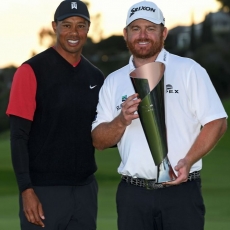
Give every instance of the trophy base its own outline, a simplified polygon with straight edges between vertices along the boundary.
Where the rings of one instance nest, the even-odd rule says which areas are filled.
[[[158,174],[156,183],[160,183],[169,182],[175,180],[177,178],[173,170],[169,161],[168,157],[166,156],[163,160],[159,166],[158,164]]]

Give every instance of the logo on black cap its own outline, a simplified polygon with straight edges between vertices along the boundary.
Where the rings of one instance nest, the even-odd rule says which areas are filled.
[[[75,0],[64,0],[66,1],[62,1],[57,8],[54,15],[54,21],[61,21],[69,17],[76,16],[82,17],[83,18],[90,22],[90,17],[87,6],[84,2]]]
[[[71,2],[71,9],[75,9],[73,8],[77,9],[77,2]]]

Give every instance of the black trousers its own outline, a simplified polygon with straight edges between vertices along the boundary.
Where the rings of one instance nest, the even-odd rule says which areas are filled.
[[[201,192],[201,179],[196,179],[198,180],[189,181],[185,183],[175,186],[153,190],[148,190],[145,188],[129,184],[125,181],[121,181],[118,187],[116,199],[117,203],[118,223],[118,229],[121,230],[204,230],[204,222],[205,208]]]
[[[35,192],[40,200],[42,204],[43,209],[45,216],[44,225],[45,223],[45,229],[28,222],[22,209],[22,201],[20,196],[20,210],[19,214],[21,225],[21,230],[39,230],[43,229],[52,230],[96,230],[97,206],[97,200],[98,186],[96,180],[95,180],[89,184],[81,186],[49,186],[39,187],[41,186],[34,187]]]

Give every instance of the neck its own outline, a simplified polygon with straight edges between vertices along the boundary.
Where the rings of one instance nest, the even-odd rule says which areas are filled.
[[[81,51],[80,51],[76,53],[71,53],[64,50],[57,46],[53,46],[54,49],[68,62],[72,65],[73,65],[78,62],[80,61],[81,57]]]

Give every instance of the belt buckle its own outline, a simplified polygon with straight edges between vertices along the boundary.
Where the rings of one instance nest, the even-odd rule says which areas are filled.
[[[154,188],[155,182],[154,180],[144,180],[144,184],[146,189],[151,190],[155,189]]]

